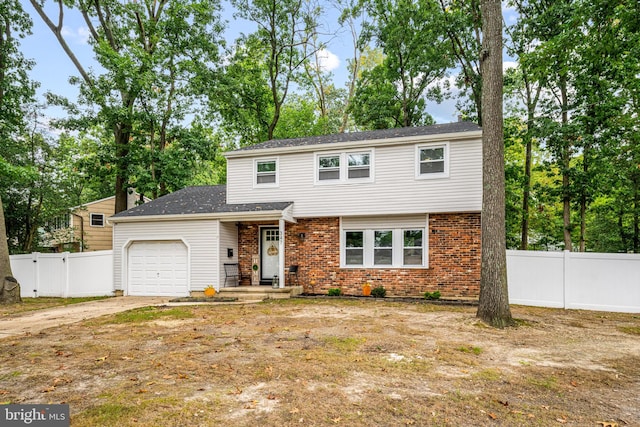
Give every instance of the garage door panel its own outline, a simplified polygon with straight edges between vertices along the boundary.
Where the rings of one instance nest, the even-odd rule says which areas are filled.
[[[128,295],[161,296],[183,296],[188,295],[187,270],[187,247],[181,242],[134,242],[129,248]]]

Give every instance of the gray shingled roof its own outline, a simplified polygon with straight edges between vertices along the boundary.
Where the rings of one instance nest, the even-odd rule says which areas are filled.
[[[117,214],[111,218],[122,218],[142,216],[151,216],[193,214],[230,213],[235,212],[240,213],[284,210],[293,203],[291,202],[253,203],[243,204],[226,204],[226,185],[216,186],[199,186],[187,187]]]
[[[482,129],[474,123],[468,122],[452,122],[454,123],[438,124],[429,126],[397,128],[381,130],[345,133],[290,139],[272,140],[249,146],[244,147],[233,151],[244,151],[262,149],[305,146],[355,141],[362,141],[417,136],[424,136],[451,133],[478,131]]]

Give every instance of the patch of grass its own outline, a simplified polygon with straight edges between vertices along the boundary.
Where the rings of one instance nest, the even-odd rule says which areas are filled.
[[[23,373],[19,371],[13,371],[8,373],[0,375],[0,381],[3,381],[18,377]]]
[[[456,350],[457,350],[464,353],[471,353],[475,355],[479,355],[482,353],[482,349],[480,347],[463,345],[456,348]]]
[[[502,374],[501,374],[500,370],[488,368],[490,369],[485,369],[477,372],[473,374],[474,378],[486,381],[496,381],[500,380]]]
[[[618,330],[624,333],[630,334],[633,335],[640,335],[640,326],[620,326],[622,327],[618,327]]]
[[[366,341],[364,338],[346,337],[338,337],[331,336],[327,337],[324,337],[323,340],[326,343],[331,345],[337,349],[343,352],[351,352],[355,351],[358,347]]]
[[[547,376],[549,377],[533,378],[527,378],[527,382],[532,385],[549,390],[558,390],[558,379],[554,376]]]
[[[133,323],[139,323],[151,321],[163,318],[164,319],[188,319],[194,317],[193,311],[187,307],[173,307],[169,308],[163,307],[152,307],[145,307],[124,312],[116,314],[108,323],[114,324]]]
[[[328,295],[331,296],[339,296],[343,293],[342,292],[340,288],[332,288],[328,289]]]
[[[136,412],[136,408],[132,406],[127,406],[119,404],[107,403],[90,408],[80,414],[76,417],[74,417],[74,421],[77,422],[76,418],[81,418],[83,423],[86,425],[117,425],[124,419],[128,418],[132,414]]]

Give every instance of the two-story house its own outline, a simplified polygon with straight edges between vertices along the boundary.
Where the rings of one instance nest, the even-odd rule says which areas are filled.
[[[229,285],[223,264],[237,263],[242,276],[241,285],[276,284],[282,288],[299,282],[307,292],[324,293],[330,288],[340,288],[346,294],[360,294],[363,283],[385,287],[389,295],[418,295],[426,291],[439,291],[446,296],[478,296],[480,276],[480,216],[482,197],[482,158],[481,129],[473,123],[460,122],[438,125],[269,141],[227,153],[227,186],[189,187],[112,216],[115,281],[115,287],[126,295],[167,295],[184,296],[201,291],[209,285],[219,288]]]

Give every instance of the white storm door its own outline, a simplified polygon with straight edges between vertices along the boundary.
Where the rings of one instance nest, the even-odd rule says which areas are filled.
[[[188,296],[187,271],[187,247],[180,241],[171,242],[134,242],[129,248],[128,268],[129,272],[128,281],[128,295],[149,296]]]
[[[279,268],[279,228],[261,228],[261,280],[266,281],[271,281],[273,277],[278,274]]]

